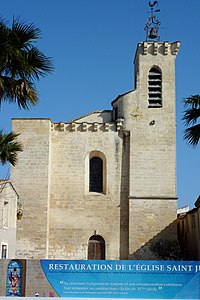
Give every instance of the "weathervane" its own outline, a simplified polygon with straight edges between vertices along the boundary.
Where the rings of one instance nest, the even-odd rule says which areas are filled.
[[[161,23],[157,18],[156,19],[155,13],[160,12],[160,9],[154,9],[155,5],[158,6],[158,1],[155,1],[151,2],[151,1],[148,3],[151,9],[151,11],[147,13],[149,13],[151,14],[146,23],[146,25],[144,29],[146,32],[146,41],[151,40],[155,40],[156,38],[158,42],[160,40],[159,31],[159,27]]]

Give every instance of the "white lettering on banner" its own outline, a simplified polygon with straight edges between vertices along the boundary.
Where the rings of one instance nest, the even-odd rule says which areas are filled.
[[[154,273],[163,272],[193,272],[195,273],[200,272],[200,265],[186,264],[147,264],[143,263],[131,264],[125,264],[119,263],[115,264],[109,263],[88,263],[90,264],[84,263],[49,263],[48,268],[49,271],[69,271],[73,272],[80,271],[82,272],[87,271],[109,272],[107,271],[120,272],[128,272],[132,273],[136,272],[156,272]]]
[[[141,264],[138,264],[134,265],[129,265],[129,268],[128,269],[132,271],[138,271],[136,272],[143,271],[164,271],[164,265],[149,265]]]
[[[191,272],[192,271],[192,267],[194,266],[190,265],[167,265],[167,271],[180,272],[184,272],[182,271],[189,272],[187,271]]]
[[[113,266],[110,264],[75,264],[49,264],[49,270],[53,270],[60,271],[64,270],[69,271],[111,271],[113,270]]]
[[[195,268],[196,266],[195,273],[197,272],[200,272],[200,265],[196,265]]]

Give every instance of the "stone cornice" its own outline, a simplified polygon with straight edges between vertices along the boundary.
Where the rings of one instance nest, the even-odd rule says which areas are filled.
[[[172,55],[177,55],[178,51],[180,47],[180,42],[178,41],[176,42],[171,43],[169,42],[154,42],[148,43],[150,42],[144,42],[139,44],[139,47],[142,48],[143,52],[142,54],[145,55],[149,54],[156,55],[160,53],[160,54],[165,55],[171,54]]]
[[[180,41],[172,42],[164,41],[166,42],[145,42],[147,41],[139,43],[138,44],[135,56],[134,62],[135,64],[136,58],[139,55],[137,54],[143,55],[147,55],[149,54],[154,55],[158,55],[158,54],[166,56],[167,55],[171,55],[176,56],[179,50],[180,46]]]
[[[177,200],[178,198],[179,197],[169,196],[165,196],[159,195],[161,196],[157,195],[159,196],[131,196],[127,197],[130,199],[141,200]]]
[[[58,123],[51,123],[51,131],[68,132],[73,132],[77,131],[82,132],[96,132],[101,131],[105,132],[112,131],[121,131],[123,128],[123,119],[119,119],[115,122],[110,123],[105,123],[91,122],[93,123],[87,122],[74,122],[66,123],[62,122]]]

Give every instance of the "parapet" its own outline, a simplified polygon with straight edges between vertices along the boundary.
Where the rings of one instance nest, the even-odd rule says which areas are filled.
[[[143,55],[148,55],[146,54],[157,55],[159,54],[164,55],[169,55],[169,54],[173,55],[177,55],[178,51],[180,47],[180,41],[172,42],[166,42],[168,41],[162,42],[148,42],[144,41],[146,42],[138,43],[138,44],[135,57],[135,59],[138,54]]]
[[[87,122],[74,122],[66,123],[62,122],[58,123],[51,123],[51,131],[56,131],[65,132],[63,131],[72,132],[78,131],[83,132],[88,132],[86,131],[95,132],[102,131],[106,132],[111,131],[121,131],[123,128],[123,119],[119,119],[115,122],[109,123],[103,123],[95,122],[91,123]]]

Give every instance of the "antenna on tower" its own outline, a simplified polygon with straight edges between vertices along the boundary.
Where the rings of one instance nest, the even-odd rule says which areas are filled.
[[[148,3],[150,7],[151,10],[147,13],[150,13],[150,17],[148,19],[146,23],[146,25],[144,29],[146,32],[146,41],[151,40],[155,40],[159,41],[160,40],[159,31],[160,28],[158,27],[162,24],[161,23],[156,17],[155,13],[161,12],[159,11],[161,10],[157,8],[158,4],[158,1],[149,1]]]

